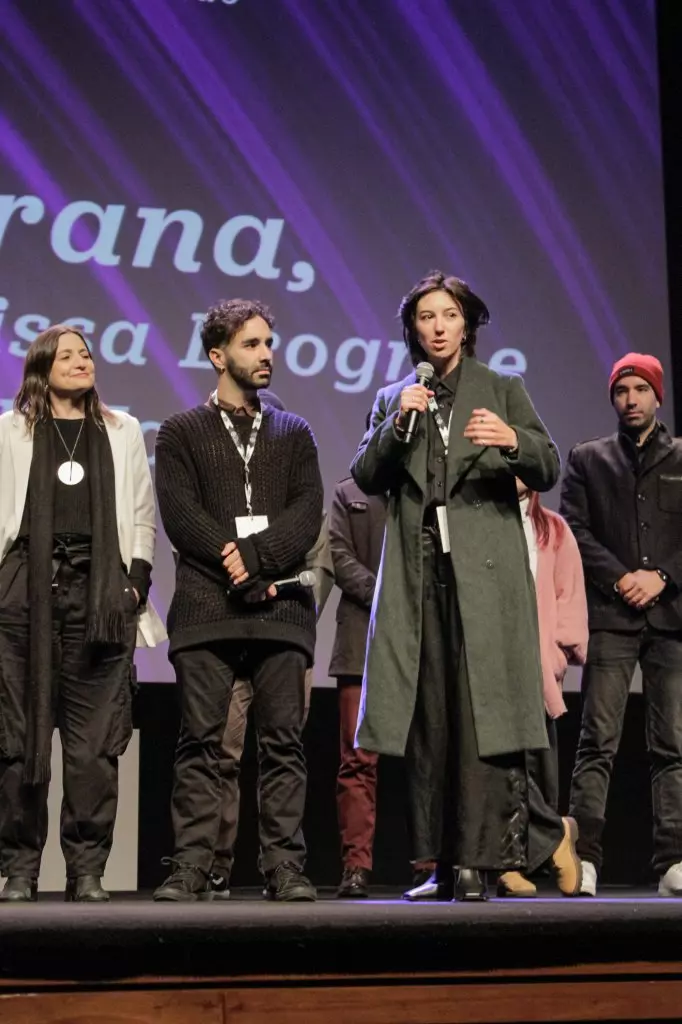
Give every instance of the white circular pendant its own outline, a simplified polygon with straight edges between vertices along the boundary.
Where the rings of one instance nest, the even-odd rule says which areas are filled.
[[[57,474],[59,479],[63,484],[71,486],[79,484],[84,478],[85,473],[82,465],[76,461],[69,461],[61,464],[58,468]]]

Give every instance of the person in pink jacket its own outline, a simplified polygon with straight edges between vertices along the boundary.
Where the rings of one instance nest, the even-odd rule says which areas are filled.
[[[537,786],[545,803],[558,810],[559,790],[556,719],[567,711],[562,692],[563,681],[568,665],[583,665],[586,658],[588,638],[588,613],[582,562],[576,541],[566,522],[560,515],[543,507],[538,493],[531,491],[517,478],[517,487],[531,570],[535,582],[538,612],[541,662],[548,733],[550,745],[548,750],[529,752],[528,757],[529,787]],[[507,872],[498,878],[498,895],[529,897],[536,894],[535,884],[518,872]],[[534,866],[528,865],[529,874]]]

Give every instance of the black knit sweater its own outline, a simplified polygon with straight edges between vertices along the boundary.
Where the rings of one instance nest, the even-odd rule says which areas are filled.
[[[269,583],[304,568],[304,557],[315,541],[321,528],[323,493],[315,441],[307,422],[293,414],[280,411],[264,404],[262,421],[250,467],[253,515],[267,515],[269,524],[266,531],[238,540],[234,517],[246,515],[243,462],[215,406],[200,406],[172,417],[161,424],[156,443],[156,484],[160,513],[166,533],[178,553],[175,594],[167,617],[171,656],[177,650],[221,639],[277,640],[304,650],[312,662],[315,639],[315,609],[311,591],[296,588],[286,589],[276,598],[249,605],[243,598],[247,590],[264,590]],[[223,566],[221,552],[229,541],[236,542],[250,576],[246,584],[233,588],[228,572]]]

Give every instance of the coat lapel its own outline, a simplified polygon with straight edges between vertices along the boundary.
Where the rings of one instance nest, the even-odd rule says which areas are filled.
[[[449,496],[459,480],[487,450],[475,445],[462,435],[474,408],[488,408],[501,414],[495,407],[497,402],[490,386],[490,379],[484,367],[472,358],[464,358],[454,403],[449,435],[446,491]]]
[[[111,422],[108,418],[105,422],[112,453],[114,468],[117,517],[125,506],[123,489],[124,483],[124,469],[126,462],[126,431],[122,422],[117,418],[115,422]]]
[[[33,439],[31,434],[26,430],[23,416],[15,415],[12,422],[12,428],[10,432],[10,444],[14,469],[14,481],[15,487],[14,502],[15,519],[17,524],[20,524],[22,519],[27,497],[30,471],[33,451]]]
[[[665,459],[669,456],[673,449],[673,442],[671,437],[665,428],[662,426],[653,442],[654,447],[649,459],[647,459],[646,464],[642,469],[641,474],[643,476],[649,473]]]

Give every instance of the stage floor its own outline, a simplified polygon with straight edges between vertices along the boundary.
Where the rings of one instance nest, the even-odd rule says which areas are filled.
[[[115,895],[109,905],[66,905],[57,894],[43,895],[35,905],[0,904],[0,977],[17,979],[117,979],[141,976],[244,977],[266,973],[280,975],[326,975],[340,971],[359,976],[383,971],[408,972],[554,967],[574,965],[679,960],[682,935],[682,900],[659,898],[653,890],[604,889],[597,898],[568,899],[544,894],[532,900],[491,899],[486,903],[408,903],[393,893],[378,893],[375,899],[339,902],[330,890],[315,904],[276,904],[262,899],[257,891],[236,891],[230,900],[181,904],[153,903],[148,894]]]

